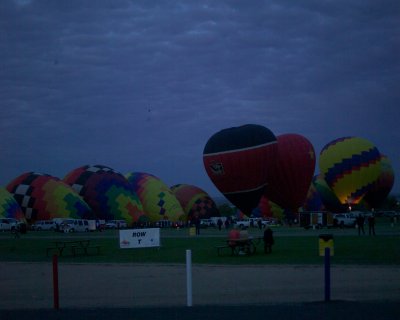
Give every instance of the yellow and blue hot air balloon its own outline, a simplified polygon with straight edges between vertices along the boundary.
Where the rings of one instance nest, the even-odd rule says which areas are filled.
[[[368,140],[358,137],[343,137],[335,140],[329,143],[321,150],[319,162],[320,170],[323,178],[342,204],[352,205],[359,203],[364,196],[373,186],[376,181],[379,177],[381,168],[381,156],[379,151],[375,145]]]
[[[129,173],[125,176],[131,184],[138,195],[143,206],[144,211],[150,222],[156,222],[162,220],[168,220],[172,222],[185,221],[186,219],[183,208],[169,187],[161,180],[157,177],[151,174],[140,172],[132,172],[134,173]]]

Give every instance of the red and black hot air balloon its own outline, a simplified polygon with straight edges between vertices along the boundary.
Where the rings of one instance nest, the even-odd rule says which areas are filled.
[[[310,141],[302,135],[289,133],[281,135],[277,137],[278,145],[277,158],[274,171],[268,182],[268,187],[266,190],[266,195],[269,199],[283,208],[292,212],[297,213],[299,207],[303,205],[313,178],[316,162],[314,149]]]
[[[235,127],[224,129],[214,134],[208,141],[205,146],[203,153],[203,160],[206,171],[211,180],[223,195],[232,203],[247,215],[250,215],[252,210],[258,205],[260,198],[263,193],[272,170],[276,159],[277,145],[277,141],[275,135],[267,128],[261,125],[248,124],[239,127]]]

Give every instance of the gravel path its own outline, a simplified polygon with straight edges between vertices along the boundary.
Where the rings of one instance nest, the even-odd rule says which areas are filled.
[[[64,264],[59,265],[60,308],[113,308],[186,306],[186,265],[98,264]],[[193,278],[193,306],[226,305],[251,305],[324,301],[324,266],[234,266],[194,265],[192,270]],[[53,308],[52,265],[48,263],[26,263],[0,262],[0,309],[30,309]],[[400,268],[393,266],[333,266],[331,270],[331,300],[362,301],[400,301]]]

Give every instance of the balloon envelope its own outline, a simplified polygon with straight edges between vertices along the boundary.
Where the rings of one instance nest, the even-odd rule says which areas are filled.
[[[378,178],[375,182],[371,188],[367,193],[364,198],[365,202],[367,202],[370,208],[376,208],[383,204],[383,203],[389,194],[394,184],[395,177],[394,175],[394,171],[392,167],[391,163],[388,157],[384,155],[381,155],[380,168],[380,173]]]
[[[206,143],[203,153],[203,162],[207,173],[213,183],[229,201],[246,214],[250,215],[252,210],[257,206],[261,196],[263,193],[274,163],[277,147],[277,143],[275,135],[268,129],[261,125],[250,124],[242,126],[230,128],[222,130],[213,135]]]
[[[314,149],[310,141],[306,138],[298,134],[284,134],[277,137],[278,144],[277,159],[273,173],[268,181],[268,186],[266,190],[266,195],[269,199],[285,209],[289,209],[294,212],[297,212],[299,207],[303,205],[313,177],[315,168],[315,156]]]
[[[371,188],[379,177],[380,171],[380,154],[377,148],[369,141],[365,139],[357,137],[345,137],[333,141],[329,143],[321,150],[319,162],[320,169],[324,179],[328,185],[333,191],[342,204],[357,204]]]
[[[25,217],[23,212],[21,208],[17,202],[14,198],[13,195],[4,188],[0,188],[0,217],[9,218],[13,218],[24,222],[25,221]]]
[[[348,210],[348,206],[346,204],[342,204],[339,200],[335,194],[329,187],[321,174],[314,176],[313,181],[314,182],[312,182],[319,195],[321,198],[323,204],[326,209],[333,212],[345,212]]]
[[[168,220],[174,222],[185,220],[185,214],[179,202],[168,186],[156,176],[147,173],[139,172],[133,172],[126,175],[127,179],[131,184],[138,195],[143,205],[144,211],[151,222],[156,222],[162,220]]]
[[[86,165],[73,170],[64,177],[64,181],[73,187],[84,199],[94,211],[96,219],[103,219],[107,220],[120,219],[126,220],[128,225],[140,221],[146,221],[142,205],[139,198],[126,178],[120,173],[108,167],[101,165]]]
[[[19,204],[26,218],[29,222],[33,222],[37,220],[46,220],[54,218],[81,218],[88,219],[93,218],[93,214],[87,203],[79,196],[75,190],[58,178],[45,174],[31,172],[27,172],[16,178],[7,185],[7,189],[14,197]]]
[[[189,221],[195,221],[199,219],[207,219],[213,217],[220,216],[220,214],[215,203],[207,193],[201,189],[195,186],[186,184],[179,184],[171,187],[172,192],[176,197],[180,203]]]

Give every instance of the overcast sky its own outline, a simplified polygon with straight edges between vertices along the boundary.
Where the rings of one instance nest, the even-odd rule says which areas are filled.
[[[331,140],[345,136],[358,136],[371,140],[391,161],[397,176],[393,191],[400,192],[400,88],[400,2],[396,0],[346,0],[324,1],[320,0],[222,1],[179,0],[167,1],[70,0],[66,1],[0,0],[0,185],[5,186],[10,180],[27,171],[47,173],[61,178],[72,169],[87,164],[102,164],[124,173],[136,171],[152,173],[169,185],[180,183],[194,184],[212,195],[220,195],[207,176],[202,161],[202,151],[209,137],[221,129],[251,123],[264,125],[278,135],[286,133],[300,133],[311,141],[317,154]]]

